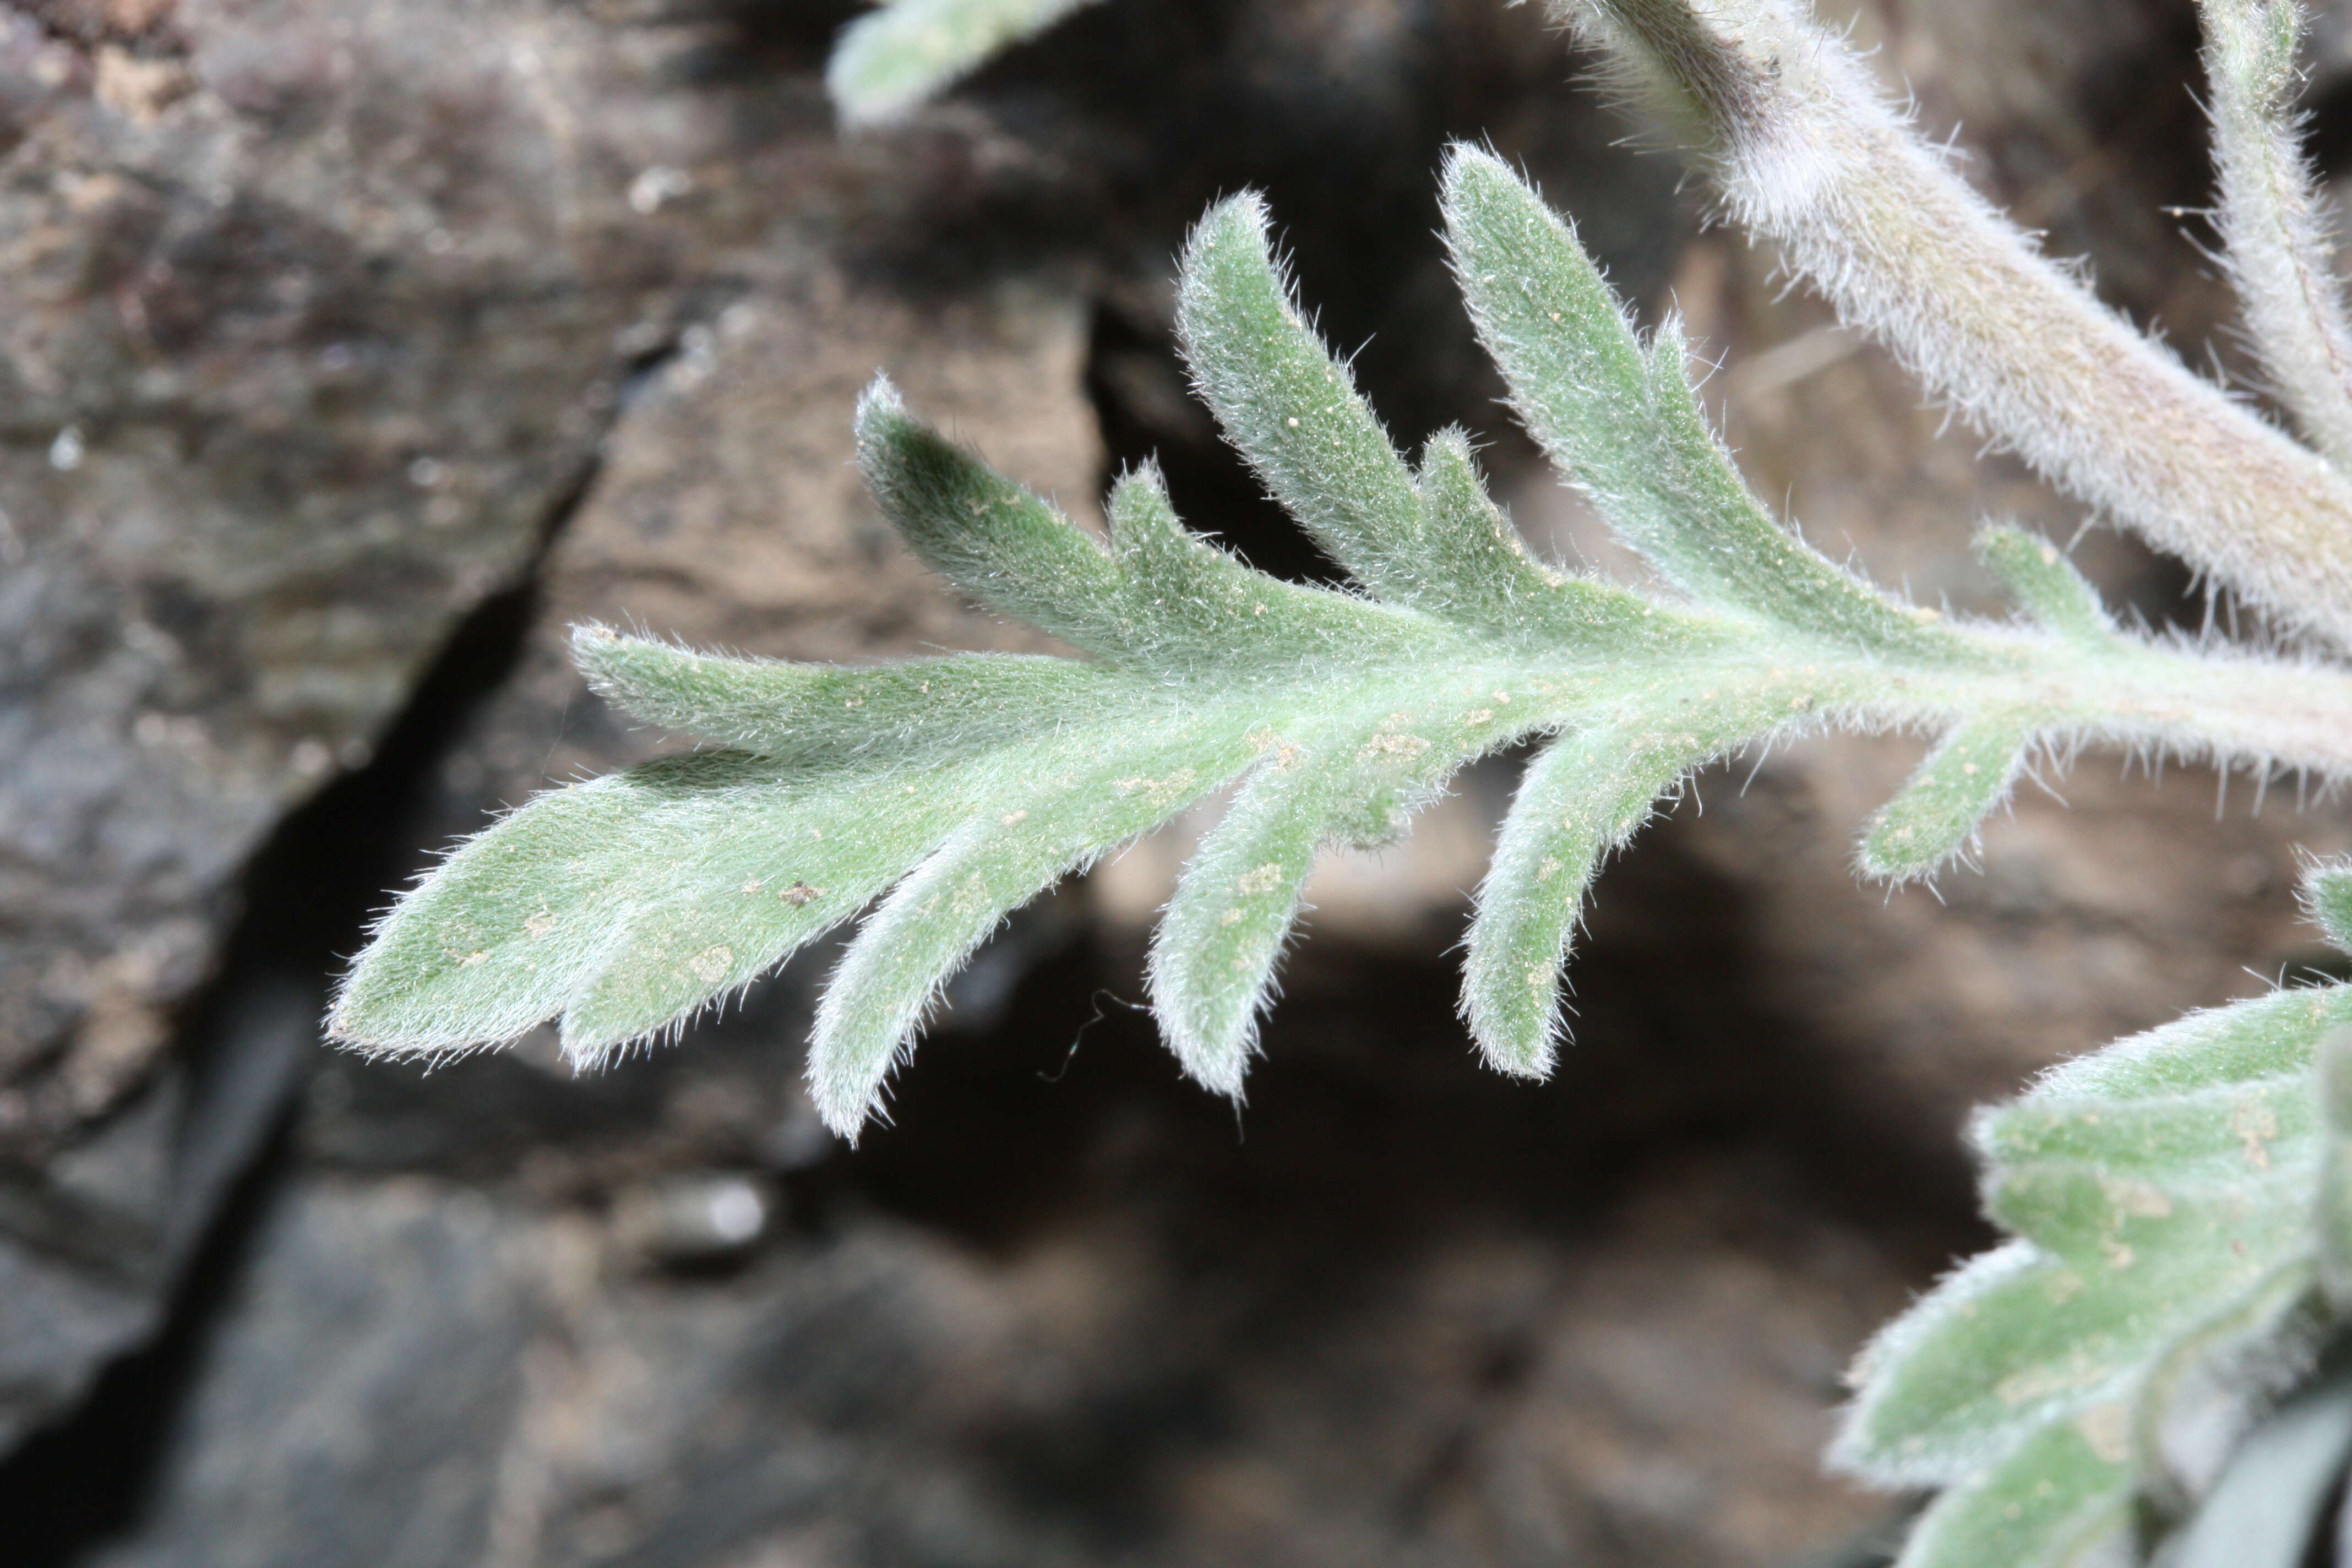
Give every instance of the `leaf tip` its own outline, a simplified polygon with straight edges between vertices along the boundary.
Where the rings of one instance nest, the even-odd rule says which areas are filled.
[[[2024,765],[2031,737],[2021,724],[2002,714],[1969,720],[1953,729],[1922,763],[1900,793],[1874,817],[1856,850],[1855,865],[1864,876],[1899,884],[1926,878],[1974,843],[1984,818],[2005,800]]]
[[[573,625],[568,641],[574,663],[593,687],[609,674],[616,658],[628,639],[613,627],[599,622],[588,621]]]
[[[1515,180],[1507,163],[1486,145],[1465,140],[1457,140],[1448,143],[1442,153],[1440,171],[1441,190],[1449,196],[1466,189],[1473,182],[1500,178]]]
[[[880,1114],[881,1089],[879,1078],[855,1069],[836,1045],[830,1046],[823,1027],[812,1044],[805,1074],[806,1090],[823,1125],[855,1149],[866,1124]],[[899,1053],[894,1049],[886,1059],[893,1062]]]
[[[904,398],[887,373],[879,372],[860,395],[855,416],[855,425],[861,440],[871,435],[880,436],[890,422],[908,418]]]
[[[1185,249],[1187,259],[1238,240],[1262,245],[1270,221],[1267,204],[1262,192],[1246,188],[1215,201],[1192,228]]]
[[[1182,1074],[1205,1090],[1232,1101],[1237,1108],[1245,1101],[1245,1078],[1250,1061],[1257,1053],[1257,1031],[1254,1023],[1241,1033],[1213,1039],[1164,1017],[1161,1026]]]
[[[2308,916],[2322,928],[2329,942],[2343,951],[2352,952],[2352,858],[2313,859],[2304,869],[2301,889],[2302,900]]]
[[[1107,509],[1115,520],[1122,513],[1132,514],[1139,509],[1157,512],[1168,506],[1168,493],[1164,478],[1155,456],[1148,456],[1122,471],[1113,482]]]
[[[875,969],[889,957],[871,921],[850,947],[819,1002],[808,1049],[803,1082],[823,1125],[854,1147],[866,1125],[884,1117],[885,1089],[891,1074],[909,1058],[923,1014],[936,998],[939,982],[935,976],[917,999],[902,995],[895,1006],[877,992]]]
[[[331,999],[320,1025],[323,1038],[330,1044],[345,1047],[364,1054],[372,1054],[373,1041],[367,1025],[349,990],[350,979],[348,975]]]
[[[320,1026],[325,1041],[371,1058],[423,1054],[462,1047],[468,1042],[452,1037],[446,1021],[419,1016],[419,1005],[412,990],[403,988],[388,973],[387,933],[399,907],[377,921],[365,947],[336,984]]]
[[[1556,1001],[1534,1027],[1512,1027],[1500,1019],[1471,1018],[1472,1036],[1484,1063],[1496,1072],[1531,1082],[1547,1082],[1556,1069],[1562,1028]]]
[[[1951,842],[1939,837],[1920,841],[1915,826],[1903,816],[1889,811],[1874,819],[1857,846],[1854,861],[1856,871],[1866,879],[1900,885],[1927,879],[1965,847],[1965,839]]]
[[[1147,985],[1163,1038],[1184,1076],[1206,1090],[1241,1104],[1249,1064],[1258,1051],[1261,1012],[1272,986],[1265,977],[1240,1000],[1202,984],[1198,954],[1175,951],[1163,923],[1147,964]]]

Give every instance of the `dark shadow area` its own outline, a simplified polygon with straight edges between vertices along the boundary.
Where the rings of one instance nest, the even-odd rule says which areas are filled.
[[[2334,80],[2308,104],[2305,148],[2321,179],[2333,180],[2352,170],[2352,81]]]
[[[1861,1075],[1751,1005],[1739,891],[1655,844],[1601,889],[1592,942],[1577,959],[1577,1036],[1552,1079],[1539,1086],[1501,1077],[1477,1061],[1454,1010],[1459,973],[1436,948],[1412,958],[1310,936],[1296,949],[1241,1110],[1181,1079],[1149,1017],[1124,1000],[1141,994],[1132,956],[1078,948],[1030,973],[998,1031],[929,1040],[893,1095],[890,1126],[794,1183],[802,1211],[864,1215],[872,1205],[1009,1260],[1092,1226],[1145,1234],[1171,1289],[1170,1328],[1202,1339],[1108,1383],[1090,1401],[982,1427],[970,1454],[1041,1520],[1108,1556],[1153,1540],[1170,1527],[1166,1478],[1250,1431],[1251,1366],[1288,1353],[1307,1362],[1376,1331],[1401,1280],[1469,1236],[1526,1237],[1567,1256],[1599,1245],[1694,1170],[1733,1172],[1746,1189],[1738,1247],[1803,1265],[1823,1215],[1853,1226],[1922,1279],[1990,1240],[1957,1142],[1891,1123]],[[1530,1397],[1538,1342],[1506,1323],[1486,1333],[1463,1376],[1501,1412]],[[1458,1504],[1480,1439],[1474,1421],[1457,1437],[1458,1459],[1432,1457],[1425,1504],[1400,1496],[1406,1515]],[[1663,908],[1678,911],[1670,952],[1644,943]]]
[[[1488,1222],[1570,1233],[1662,1148],[1770,1147],[1831,1206],[1874,1229],[1910,1230],[1927,1267],[1982,1237],[1966,1161],[1949,1139],[1922,1138],[1842,1096],[1870,1091],[1793,1027],[1754,1010],[1740,890],[1656,844],[1599,889],[1591,940],[1576,959],[1574,1035],[1552,1079],[1537,1085],[1502,1076],[1480,1062],[1455,1012],[1460,972],[1438,942],[1413,955],[1379,952],[1307,931],[1293,948],[1242,1110],[1183,1080],[1146,1012],[1135,958],[1081,944],[1029,972],[998,1026],[983,1035],[932,1037],[893,1087],[889,1125],[813,1173],[802,1191],[813,1202],[848,1193],[991,1248],[1013,1250],[1078,1207],[1150,1213],[1189,1255],[1314,1278],[1325,1285],[1445,1234]],[[1644,905],[1677,910],[1672,950],[1650,948]]]
[[[1095,310],[1087,384],[1112,460],[1111,478],[1146,462],[1156,463],[1182,517],[1260,570],[1289,581],[1337,584],[1345,574],[1318,551],[1289,515],[1271,498],[1237,452],[1221,437],[1205,406],[1193,397],[1170,329],[1143,311],[1127,312],[1106,303]]]

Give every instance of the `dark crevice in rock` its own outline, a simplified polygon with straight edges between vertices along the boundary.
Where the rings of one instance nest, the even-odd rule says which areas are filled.
[[[285,819],[246,869],[237,919],[215,980],[183,1009],[172,1068],[150,1095],[177,1094],[166,1206],[144,1247],[146,1287],[164,1295],[157,1336],[100,1375],[76,1412],[0,1465],[0,1510],[17,1521],[37,1521],[36,1542],[13,1545],[10,1562],[58,1563],[130,1517],[207,1323],[227,1300],[241,1247],[285,1160],[263,1158],[317,1056],[318,1025],[336,976],[412,858],[385,826],[402,821],[420,783],[476,706],[504,683],[519,660],[537,608],[536,566],[589,492],[598,466],[586,461],[547,513],[530,574],[480,602],[451,636],[367,765],[337,780]]]
[[[341,776],[287,818],[248,867],[241,901],[244,911],[226,946],[218,982],[191,1010],[188,1037],[203,1042],[221,1036],[223,1002],[260,973],[273,973],[315,988],[322,1000],[399,879],[413,868],[411,854],[384,830],[403,818],[426,772],[436,763],[478,705],[501,688],[518,664],[538,609],[538,568],[592,489],[600,465],[584,460],[549,508],[530,563],[514,584],[484,597],[459,623],[426,670],[366,766]],[[675,350],[668,345],[647,353],[645,363],[656,364]]]
[[[20,1568],[64,1568],[131,1523],[165,1452],[169,1425],[199,1370],[199,1352],[212,1326],[230,1306],[243,1260],[269,1194],[284,1176],[288,1163],[281,1115],[266,1148],[235,1184],[178,1285],[167,1325],[157,1340],[107,1369],[76,1415],[30,1440],[0,1468],[0,1515],[10,1520],[9,1561]]]

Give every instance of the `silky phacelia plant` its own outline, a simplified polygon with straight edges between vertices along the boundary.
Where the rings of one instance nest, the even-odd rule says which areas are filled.
[[[1461,1013],[1494,1068],[1541,1077],[1562,1042],[1559,975],[1592,874],[1697,767],[1738,751],[1818,731],[1915,731],[1935,744],[1857,847],[1860,875],[1915,879],[1959,855],[2036,756],[2102,747],[2336,784],[2352,772],[2352,342],[2290,118],[2301,14],[2284,0],[2204,0],[2221,232],[2253,349],[2303,444],[2113,316],[1953,174],[1888,102],[1848,47],[1783,0],[1572,0],[1561,15],[1686,129],[1726,208],[1975,424],[2082,500],[2263,611],[2280,637],[2260,647],[2126,630],[2050,540],[1995,524],[1976,542],[2017,600],[2011,620],[1964,621],[1906,601],[1816,552],[1755,497],[1702,413],[1678,326],[1640,334],[1559,216],[1494,155],[1457,146],[1442,171],[1444,223],[1463,297],[1527,430],[1654,574],[1640,585],[1575,574],[1535,557],[1493,503],[1460,431],[1402,453],[1303,316],[1253,195],[1212,209],[1182,255],[1178,329],[1201,395],[1267,487],[1350,577],[1339,590],[1276,582],[1186,528],[1148,465],[1119,479],[1099,538],[940,436],[878,382],[856,416],[864,475],[910,549],[976,601],[1057,635],[1083,658],[963,655],[847,668],[722,658],[586,626],[574,649],[593,687],[627,712],[708,746],[539,797],[450,856],[386,915],[334,1005],[334,1035],[383,1056],[429,1056],[512,1037],[551,1017],[572,1060],[595,1064],[752,983],[815,936],[865,914],[823,997],[808,1054],[809,1089],[826,1123],[853,1141],[877,1114],[945,979],[1019,904],[1171,817],[1230,790],[1231,803],[1183,872],[1151,948],[1149,991],[1169,1047],[1200,1085],[1240,1097],[1276,970],[1318,849],[1391,840],[1464,764],[1505,746],[1534,745],[1469,929]],[[1990,1215],[2013,1238],[1941,1283],[1871,1347],[1833,1459],[1873,1481],[1941,1489],[1905,1547],[1906,1568],[2028,1568],[2135,1560],[2195,1512],[2226,1455],[2352,1307],[2352,994],[2317,985],[2197,1015],[2062,1068],[1974,1127]],[[883,41],[954,16],[995,41],[1067,6],[898,0],[844,45],[872,111]],[[2352,950],[2352,868],[2312,864],[2305,886],[2313,919]],[[2251,1563],[2249,1537],[2217,1527],[2178,1536],[2179,1562]],[[2282,1555],[2299,1563],[2309,1519],[2272,1505]]]

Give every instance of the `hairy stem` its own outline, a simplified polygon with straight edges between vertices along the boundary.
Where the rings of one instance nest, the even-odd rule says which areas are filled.
[[[1554,0],[1559,10],[1689,114],[1707,149],[1734,216],[1780,244],[1790,265],[1824,292],[1848,320],[1889,343],[1930,386],[2052,479],[2298,628],[2352,645],[2352,483],[2099,305],[1964,183],[1888,107],[1853,53],[1781,0]]]
[[[2339,468],[2352,462],[2352,332],[2329,262],[2317,195],[2309,169],[2293,136],[2292,100],[2297,79],[2295,54],[2303,26],[2302,9],[2289,0],[2201,0],[2219,195],[2217,219],[2251,337],[2275,393],[2311,440]]]
[[[1757,646],[1736,658],[1694,660],[1673,679],[1709,707],[1718,702],[1821,717],[1840,727],[1943,729],[1976,713],[1999,711],[2031,734],[2062,745],[2087,743],[2217,763],[2306,773],[2330,782],[2352,776],[2352,675],[2317,665],[2231,657],[2120,641],[2107,653],[2086,654],[2045,638],[2014,639],[1989,631],[1966,634],[1980,658],[1960,668],[1843,656],[1794,642]]]

